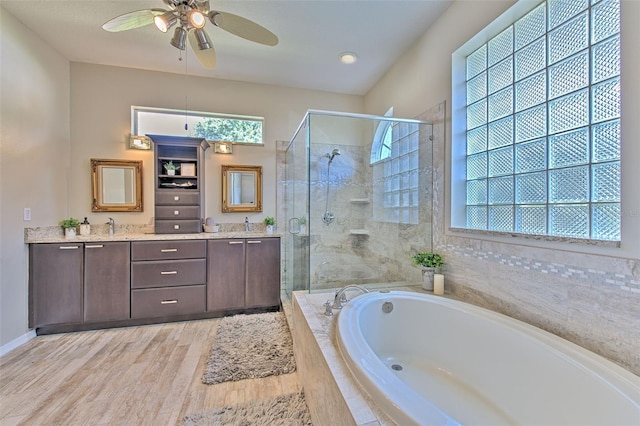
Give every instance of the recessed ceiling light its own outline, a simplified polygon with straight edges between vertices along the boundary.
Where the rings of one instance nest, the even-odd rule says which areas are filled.
[[[339,55],[339,56],[342,63],[348,64],[352,64],[356,62],[357,60],[357,56],[355,53],[351,52],[344,52]]]

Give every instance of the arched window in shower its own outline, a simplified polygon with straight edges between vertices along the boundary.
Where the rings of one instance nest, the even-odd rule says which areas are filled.
[[[371,150],[370,165],[387,158],[391,155],[393,121],[381,121],[378,125],[374,136]],[[393,106],[385,114],[386,117],[393,117]]]
[[[380,221],[407,224],[417,224],[419,219],[419,124],[402,121],[384,120],[379,123],[372,142],[371,163],[373,170],[374,183],[381,183],[373,185],[374,219]],[[384,116],[393,117],[393,107]]]

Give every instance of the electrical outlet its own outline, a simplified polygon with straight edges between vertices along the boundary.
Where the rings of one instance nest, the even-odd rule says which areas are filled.
[[[23,213],[23,220],[26,221],[30,221],[31,219],[31,209],[29,208],[24,208]]]

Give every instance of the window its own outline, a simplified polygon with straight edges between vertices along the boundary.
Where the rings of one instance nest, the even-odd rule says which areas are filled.
[[[177,136],[200,137],[204,138],[211,142],[217,142],[221,141],[248,144],[263,144],[263,129],[264,119],[260,117],[251,117],[189,111],[132,106],[132,135],[159,134]]]
[[[381,121],[377,127],[373,140],[370,161],[371,164],[389,157],[391,155],[392,137],[392,121]],[[393,106],[385,114],[386,117],[393,117]]]
[[[498,33],[477,42],[473,39],[454,55],[454,105],[458,100],[462,117],[454,118],[454,137],[465,149],[454,152],[453,180],[462,201],[453,208],[452,225],[465,228],[514,233],[615,241],[620,241],[620,0],[548,0],[525,11],[526,2],[520,3],[487,28]],[[515,13],[519,14],[505,25],[504,20]]]
[[[374,182],[382,182],[382,185],[374,185],[374,220],[393,223],[418,224],[419,204],[419,124],[414,122],[382,121],[378,126],[372,145],[371,157],[373,165],[373,175]],[[392,114],[392,110],[385,115]],[[374,158],[378,159],[374,163]]]

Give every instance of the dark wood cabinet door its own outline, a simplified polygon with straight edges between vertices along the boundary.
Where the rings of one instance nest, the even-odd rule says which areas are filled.
[[[243,308],[245,304],[245,239],[224,239],[222,240],[208,240],[208,260],[207,307],[208,311],[222,310]]]
[[[279,305],[280,299],[280,238],[262,238],[258,239],[246,239],[246,276],[245,305],[247,308],[258,307],[269,307]]]
[[[101,242],[99,243],[85,243],[84,248],[85,263],[84,274],[84,321],[96,321],[122,320],[130,318],[130,242]]]
[[[29,244],[29,271],[29,326],[33,328],[50,324],[81,323],[83,319],[83,243],[66,243],[64,244]]]

